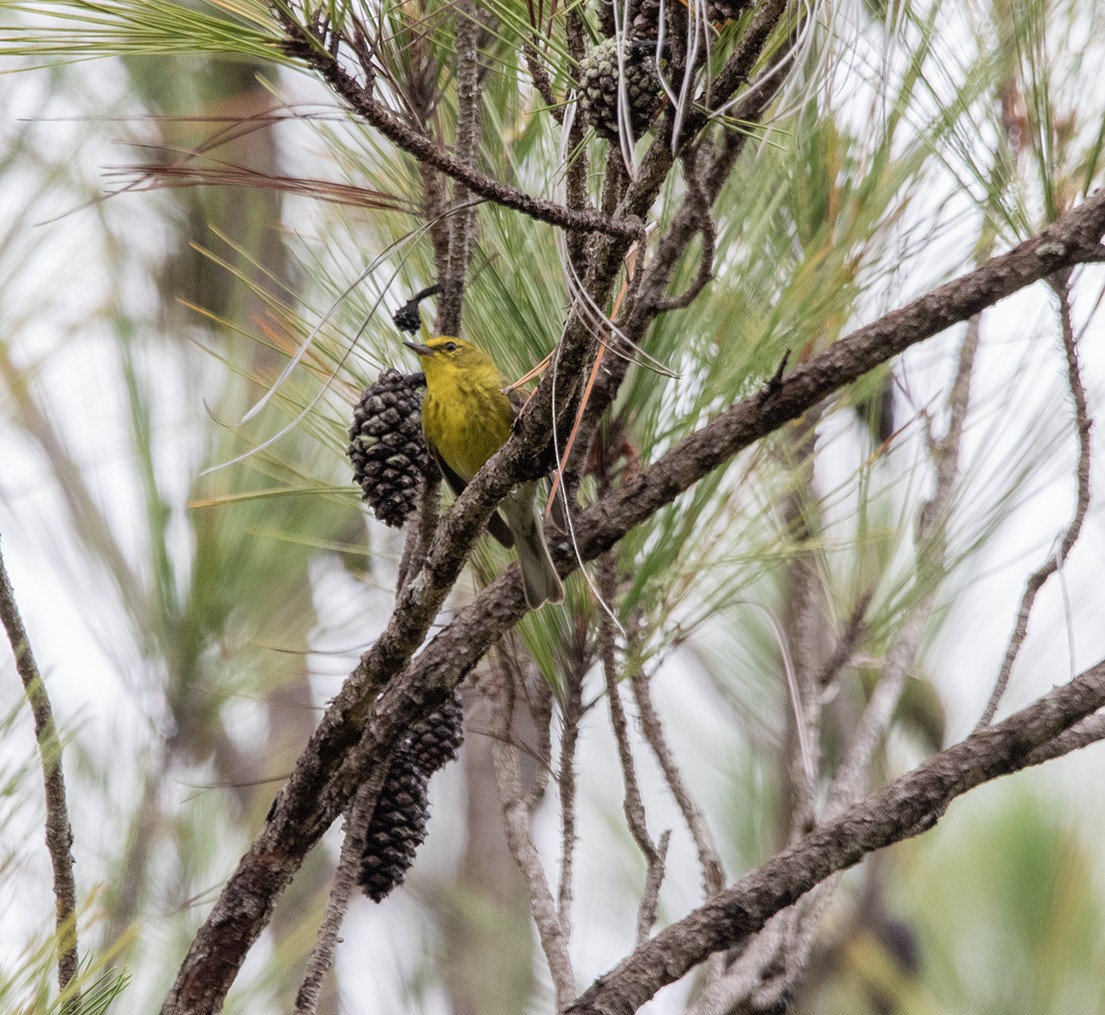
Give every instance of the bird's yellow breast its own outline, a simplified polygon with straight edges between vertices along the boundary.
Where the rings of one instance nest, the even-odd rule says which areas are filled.
[[[423,427],[426,438],[448,466],[465,481],[469,480],[506,441],[510,435],[514,414],[509,398],[502,391],[505,381],[490,361],[468,365],[439,360],[434,357],[425,361],[427,390],[422,409]]]

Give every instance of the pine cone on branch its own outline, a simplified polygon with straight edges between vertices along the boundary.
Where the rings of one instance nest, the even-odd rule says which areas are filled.
[[[392,527],[401,527],[416,509],[419,489],[431,467],[421,427],[421,405],[425,382],[424,374],[403,374],[389,368],[364,392],[354,411],[347,454],[352,463],[355,482],[360,485],[363,497],[380,521]]]
[[[456,757],[463,738],[463,712],[459,696],[455,692],[438,710],[416,727],[395,751],[364,837],[364,847],[358,881],[369,898],[379,903],[403,881],[414,860],[417,847],[425,840],[429,811],[427,784],[434,772]]]

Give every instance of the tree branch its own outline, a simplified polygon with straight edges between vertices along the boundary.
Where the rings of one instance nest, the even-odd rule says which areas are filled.
[[[62,748],[57,733],[50,700],[33,655],[28,636],[22,620],[2,555],[0,555],[0,621],[6,632],[31,711],[44,779],[45,799],[45,837],[52,867],[58,959],[58,984],[62,992],[76,975],[79,967],[77,930],[76,893],[72,852],[73,837],[68,812],[62,762]],[[79,996],[68,999],[65,1010],[79,1006]]]
[[[559,1007],[563,1007],[574,989],[574,977],[568,947],[568,936],[548,883],[530,828],[530,812],[526,804],[510,735],[513,719],[514,699],[509,672],[505,666],[495,667],[498,687],[491,697],[497,730],[492,742],[492,754],[509,848],[528,885],[531,910],[552,979]]]
[[[459,163],[475,169],[479,149],[482,105],[479,86],[480,56],[479,42],[482,30],[475,4],[470,0],[457,0],[455,33],[457,57],[456,82],[457,104],[457,134],[454,156]],[[471,190],[466,184],[458,180],[453,184],[452,207],[461,210],[449,220],[448,251],[445,273],[441,278],[442,297],[438,307],[439,334],[460,335],[465,278],[476,241],[475,229],[476,223],[475,206],[470,203]]]
[[[1071,311],[1068,274],[1063,272],[1050,282],[1059,299],[1059,316],[1068,384],[1075,410],[1075,428],[1078,447],[1076,500],[1073,515],[1055,552],[1027,579],[1015,622],[995,685],[978,724],[985,725],[991,722],[1009,682],[1015,662],[1027,636],[1029,620],[1038,594],[1050,578],[1062,567],[1078,539],[1090,504],[1092,446],[1090,433],[1092,425],[1080,369]]]
[[[630,1015],[665,985],[680,978],[715,951],[731,947],[763,927],[766,921],[837,871],[853,866],[869,853],[932,828],[954,798],[983,783],[1033,764],[1034,754],[1105,704],[1105,662],[1100,663],[997,725],[978,729],[962,742],[942,752],[813,831],[683,919],[665,929],[593,985],[567,1011],[577,1015]]]
[[[636,217],[612,218],[590,209],[571,209],[557,203],[536,197],[502,183],[442,150],[425,134],[401,122],[384,104],[373,97],[369,89],[355,79],[306,27],[296,21],[278,8],[276,12],[288,36],[287,52],[318,72],[336,94],[346,102],[358,116],[422,165],[432,166],[469,188],[473,193],[532,218],[567,229],[601,233],[616,237],[633,238],[640,231],[641,223]]]

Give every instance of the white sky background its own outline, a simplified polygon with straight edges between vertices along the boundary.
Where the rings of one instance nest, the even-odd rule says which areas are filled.
[[[126,238],[132,262],[124,291],[136,302],[153,299],[144,277],[144,261],[158,252],[158,216],[144,212],[158,196],[134,195],[76,212],[72,192],[35,197],[32,219],[40,223],[0,259],[6,280],[0,322],[17,362],[40,362],[55,418],[66,418],[73,452],[94,474],[117,533],[137,530],[125,416],[111,337],[95,335],[100,307],[112,289],[106,265],[89,251],[101,251],[99,214]],[[0,414],[0,532],[5,560],[62,728],[107,770],[120,815],[132,811],[144,754],[155,749],[160,732],[149,720],[156,713],[142,697],[143,665],[98,569],[91,568],[65,534],[66,522],[48,472]],[[1068,438],[1032,497],[954,585],[960,589],[951,618],[924,658],[949,710],[948,736],[956,740],[971,729],[992,684],[1027,572],[1040,565],[1071,514],[1073,441]],[[1020,420],[1040,417],[1069,432],[1071,411],[1062,380],[1063,359],[1054,334],[1049,298],[1040,285],[986,314],[976,401],[988,409],[975,419],[966,441],[965,472],[979,459],[1003,463],[1025,438],[1024,432],[993,426],[1012,403]],[[1040,595],[1028,639],[1004,703],[1004,714],[1105,655],[1100,584],[1105,547],[1101,510],[1097,498],[1067,569]],[[621,847],[605,816],[620,809],[620,786],[615,779],[606,786],[586,782],[583,840],[604,842],[607,848],[580,850],[575,952],[581,982],[600,973],[627,950],[629,928],[603,918],[625,894],[593,860]],[[678,660],[669,663],[655,685],[656,699],[709,815],[732,787],[726,774],[730,730],[718,726],[713,697]],[[30,74],[0,78],[5,114],[0,139],[24,116],[35,117],[38,143],[94,182],[102,168],[127,158],[109,139],[127,133],[70,122],[75,110],[41,105],[44,75]],[[0,832],[5,849],[18,843],[24,871],[0,877],[0,969],[16,960],[30,934],[42,931],[53,910],[38,812],[17,809]],[[1105,792],[1098,774],[1104,749],[1100,745],[1025,777],[1039,784],[1105,858]],[[370,945],[377,956],[394,949],[396,965],[419,929],[420,901],[406,890],[381,907],[354,904],[338,966],[350,975]],[[83,771],[67,769],[76,836],[77,876],[83,894],[96,882],[120,844],[114,837],[119,827],[98,811],[100,794],[81,795]],[[203,391],[166,384],[162,434],[171,459],[181,464],[177,493],[186,490],[200,428],[213,425],[202,408]],[[1097,416],[1105,381],[1101,315],[1093,316],[1105,269],[1087,270],[1078,291],[1077,318],[1091,410]],[[455,769],[436,778],[430,836],[417,862],[445,871],[455,862],[457,842],[442,831],[458,824],[459,774]],[[949,379],[958,330],[909,354],[911,395],[935,394]],[[88,104],[114,110],[126,83],[116,68],[102,62],[79,69],[97,93]],[[350,618],[351,582],[321,565],[316,593],[322,603],[332,596]],[[34,754],[29,719],[0,744],[0,762],[21,762]],[[692,863],[672,863],[670,898],[695,905],[697,876]],[[377,982],[370,993],[382,1006],[349,1004],[349,1012],[401,1011],[401,984]],[[352,665],[353,654],[319,656],[321,698]],[[8,182],[0,194],[0,217],[24,205],[35,192],[34,169],[28,169],[24,191]],[[588,736],[582,762],[614,771],[608,736]],[[6,652],[0,664],[0,701],[12,708],[22,692]],[[350,626],[330,633],[319,651],[369,641],[372,633]],[[550,813],[537,829],[547,856],[556,857],[557,835]],[[680,1010],[680,986],[643,1010],[656,1013]],[[380,596],[362,592],[366,617],[382,617]],[[851,452],[845,435],[827,458],[844,466]],[[176,786],[181,806],[195,794],[195,787]],[[656,772],[644,764],[645,784],[657,788]],[[444,1011],[444,1000],[429,1000],[425,1011]],[[1068,629],[1074,632],[1075,659],[1068,657]]]

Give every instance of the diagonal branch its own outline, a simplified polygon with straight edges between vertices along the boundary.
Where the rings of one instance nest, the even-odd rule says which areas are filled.
[[[32,714],[35,734],[42,766],[45,789],[45,836],[52,867],[55,900],[59,987],[63,991],[79,971],[75,879],[73,869],[72,845],[73,839],[68,810],[62,764],[62,749],[54,719],[51,703],[33,655],[29,639],[21,617],[4,561],[0,555],[0,625],[5,629]],[[64,1010],[80,1006],[80,997],[70,997]]]
[[[932,828],[954,798],[983,783],[1031,765],[1039,751],[1105,704],[1105,662],[1100,663],[997,725],[978,729],[965,740],[938,754],[807,835],[683,919],[665,929],[592,986],[567,1011],[577,1015],[630,1015],[665,985],[680,978],[715,951],[731,947],[763,927],[768,920],[836,872],[854,865],[869,853]]]
[[[641,223],[634,217],[614,218],[587,208],[571,209],[555,202],[539,198],[500,182],[441,149],[430,137],[400,121],[385,104],[374,98],[370,90],[350,74],[307,28],[278,8],[276,12],[288,37],[287,48],[290,54],[318,72],[334,92],[344,100],[358,116],[422,165],[432,166],[465,186],[479,196],[538,220],[567,229],[602,233],[616,237],[633,238],[639,232]]]

